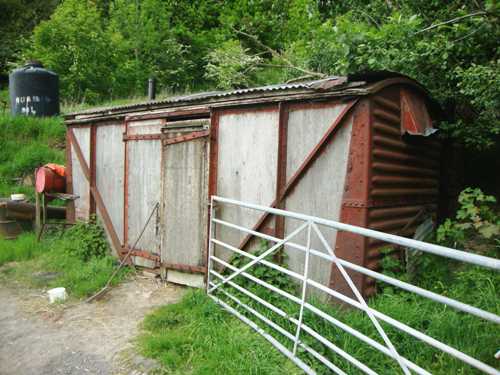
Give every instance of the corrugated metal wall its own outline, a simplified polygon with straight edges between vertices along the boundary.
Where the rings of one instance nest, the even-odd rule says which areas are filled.
[[[371,154],[372,167],[369,196],[372,203],[368,211],[368,224],[369,228],[389,233],[406,236],[413,236],[417,227],[422,221],[425,216],[425,212],[436,214],[439,195],[440,151],[440,143],[434,136],[402,135],[402,127],[400,111],[400,87],[391,87],[380,92],[373,98],[372,107],[373,124],[372,131]],[[365,266],[374,269],[379,269],[381,256],[380,249],[386,245],[377,240],[368,240],[368,246],[366,255]],[[365,293],[370,294],[374,292],[374,280],[366,279]],[[413,95],[422,95],[413,91]]]

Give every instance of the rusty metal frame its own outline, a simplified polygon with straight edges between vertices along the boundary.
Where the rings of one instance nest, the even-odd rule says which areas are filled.
[[[225,108],[213,108],[213,110],[223,114],[224,115],[229,115],[245,113],[250,112],[254,113],[263,112],[277,112],[279,109],[279,102],[274,102],[270,103],[254,104],[236,106]]]
[[[204,130],[202,131],[195,131],[187,133],[183,135],[171,138],[166,138],[164,136],[162,142],[163,146],[185,142],[192,140],[209,136],[210,133],[209,130]],[[165,136],[165,133],[161,135]]]
[[[183,272],[195,274],[202,274],[206,275],[206,267],[204,266],[193,266],[181,264],[171,263],[165,262],[161,264],[161,266],[167,269]]]
[[[281,190],[280,194],[276,198],[270,205],[271,208],[276,208],[293,189],[305,174],[305,173],[318,157],[329,142],[332,137],[340,127],[344,120],[358,101],[358,99],[353,99],[347,103],[345,107],[336,118],[320,140],[311,151],[303,162],[291,177]],[[258,232],[270,214],[266,212],[264,212],[254,226],[253,230]],[[246,247],[253,236],[249,233],[242,241],[239,246],[239,249],[243,249]],[[215,191],[212,195],[216,195]]]
[[[81,168],[85,177],[90,185],[90,194],[94,197],[96,205],[100,212],[106,229],[111,239],[112,245],[117,255],[121,258],[121,245],[104,202],[101,196],[99,191],[96,186],[91,184],[91,173],[85,159],[79,144],[75,137],[72,129],[70,128],[68,131],[68,138],[75,152]]]
[[[211,198],[212,196],[217,194],[218,163],[218,137],[219,127],[220,111],[213,109],[212,108],[210,116],[209,143],[209,149],[208,153],[209,157],[208,186],[208,192],[207,203],[210,207],[207,216],[207,242],[205,248],[205,263],[204,267],[207,268],[209,263],[209,249],[210,227],[212,212],[215,212],[215,207],[210,206]],[[207,270],[205,276],[205,283],[207,280]]]
[[[145,250],[136,249],[132,249],[131,252],[129,247],[123,247],[122,250],[122,254],[127,254],[130,250],[130,256],[134,256],[143,258],[154,261],[156,265],[160,265],[160,256],[158,255]]]
[[[362,99],[357,105],[353,113],[353,119],[352,132],[350,141],[348,163],[344,186],[344,190],[339,221],[362,227],[367,227],[368,221],[368,210],[367,205],[369,197],[371,178],[371,140],[372,108],[370,99]],[[368,239],[348,232],[338,232],[335,245],[337,257],[364,266]],[[330,276],[330,287],[341,293],[352,296],[351,289],[335,265],[332,264]],[[365,275],[348,271],[351,278],[357,287],[364,293]]]
[[[372,109],[371,120],[371,130],[368,140],[370,159],[367,186],[368,190],[366,227],[385,231],[402,236],[413,236],[421,220],[415,219],[415,215],[425,209],[430,214],[437,212],[439,177],[439,164],[434,162],[440,158],[440,147],[432,137],[418,137],[410,136],[405,140],[402,136],[404,130],[402,109],[405,91],[419,96],[422,92],[399,85],[387,87],[370,97]],[[362,266],[375,270],[379,269],[382,256],[380,249],[388,244],[369,239],[363,253],[364,260]],[[364,294],[368,296],[376,292],[376,285],[373,279],[365,277],[361,285]],[[401,251],[394,247],[394,256],[402,256]],[[419,142],[409,142],[410,138]]]
[[[131,141],[150,140],[159,140],[162,138],[162,134],[158,133],[159,134],[136,134],[130,135],[124,134],[123,136],[123,140],[124,142]]]

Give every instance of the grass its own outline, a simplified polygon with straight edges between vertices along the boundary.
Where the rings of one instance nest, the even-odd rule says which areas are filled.
[[[145,318],[143,325],[145,332],[138,340],[138,344],[142,353],[147,356],[159,360],[168,374],[191,374],[195,375],[224,374],[301,374],[297,368],[274,349],[261,337],[217,306],[201,291],[190,291],[180,303],[164,306]]]
[[[0,239],[0,259],[1,275],[7,280],[16,280],[29,287],[40,288],[50,288],[64,286],[71,297],[82,298],[91,295],[102,288],[117,265],[116,259],[108,255],[108,248],[98,253],[87,250],[95,246],[95,239],[90,243],[82,236],[82,232],[92,233],[96,229],[93,224],[80,223],[63,235],[53,234],[45,238],[41,242],[37,242],[35,234],[31,232],[24,233],[15,240],[8,240]],[[123,269],[112,282],[114,286],[127,276],[127,269]]]
[[[32,198],[34,194],[33,186],[22,184],[23,179],[29,175],[33,175],[35,168],[49,162],[64,164],[64,140],[65,128],[61,118],[57,117],[51,118],[38,118],[23,116],[11,116],[7,114],[0,114],[0,197],[9,196],[13,193],[23,193]]]
[[[274,356],[280,355],[271,345],[221,308],[200,291],[191,293],[179,304],[162,307],[145,320],[143,333],[139,340],[139,347],[145,355],[159,360],[164,365],[166,374],[207,374],[212,373],[241,374],[291,373],[292,362],[287,361],[287,368]],[[379,294],[368,302],[372,307],[412,327],[494,367],[499,367],[494,355],[498,348],[499,326],[403,291],[381,286]],[[462,267],[450,261],[432,256],[423,256],[420,260],[422,270],[413,282],[425,288],[500,315],[500,302],[498,298],[500,275],[494,272],[476,267]],[[474,374],[478,371],[459,361],[386,324],[381,323],[399,353],[432,373],[441,374]],[[383,374],[400,374],[401,370],[393,360],[331,324],[312,314],[306,309],[304,315],[304,323],[377,372]],[[311,297],[310,303],[382,344],[384,344],[367,315],[359,311]],[[274,304],[297,319],[299,310],[297,305],[253,284],[239,275],[236,281],[262,298]],[[259,305],[230,286],[223,288],[291,333],[295,334],[295,326],[275,313]],[[301,339],[349,374],[358,374],[362,372],[303,332]],[[280,288],[299,296],[296,285],[290,282],[278,281],[272,270],[259,266],[251,271],[262,279],[280,284]],[[280,335],[219,292],[217,296],[257,323],[291,350],[292,342]],[[303,350],[299,350],[299,357],[321,375],[330,373],[327,369]],[[400,270],[394,269],[386,272],[396,274],[401,279],[407,277]]]
[[[87,103],[61,102],[61,113],[65,114],[76,113],[78,112],[92,109],[93,110],[125,105],[144,103],[148,102],[148,98],[146,95],[136,94],[128,97],[114,98],[108,100],[104,100],[98,103]],[[207,91],[212,91],[214,88],[206,87],[199,87],[192,89],[178,90],[174,92],[167,89],[159,91],[156,96],[155,101],[167,100],[167,99],[179,96],[194,94]]]

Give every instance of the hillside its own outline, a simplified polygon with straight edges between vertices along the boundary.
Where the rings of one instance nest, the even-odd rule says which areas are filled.
[[[62,119],[58,117],[52,118],[37,118],[20,116],[14,117],[5,114],[0,116],[0,197],[7,197],[14,193],[23,193],[33,199],[34,189],[30,179],[33,175],[35,168],[49,162],[64,164],[65,130]]]

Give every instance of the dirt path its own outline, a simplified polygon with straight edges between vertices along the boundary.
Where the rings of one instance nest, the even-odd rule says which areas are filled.
[[[91,304],[75,303],[69,308],[48,305],[46,294],[13,286],[0,285],[0,375],[15,375],[90,374],[145,374],[151,372],[157,367],[156,363],[137,355],[133,349],[131,341],[138,333],[138,325],[147,313],[158,306],[179,301],[186,289],[169,284],[162,284],[150,278],[137,278],[113,289],[100,301]]]

